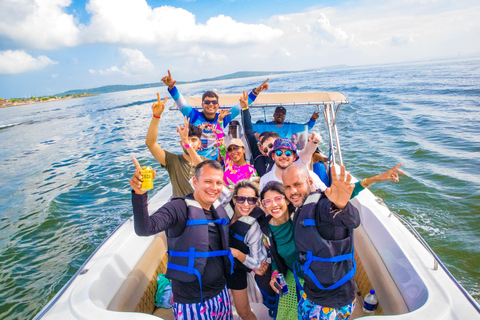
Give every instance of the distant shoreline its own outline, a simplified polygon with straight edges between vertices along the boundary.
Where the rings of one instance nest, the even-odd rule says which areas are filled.
[[[65,100],[84,97],[95,96],[99,94],[95,94],[83,93],[84,94],[79,94],[66,96],[62,97],[41,97],[33,99],[10,99],[0,100],[0,108],[5,108],[17,106],[28,105],[40,103],[52,102],[54,101]]]

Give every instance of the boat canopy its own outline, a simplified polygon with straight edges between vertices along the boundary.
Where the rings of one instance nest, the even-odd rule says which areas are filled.
[[[348,103],[344,95],[338,92],[282,92],[278,93],[262,92],[250,107],[255,108],[273,107],[282,106],[314,105],[334,104],[339,105]],[[218,94],[220,106],[230,106],[235,105],[239,102],[240,94]],[[196,108],[201,107],[201,100],[202,96],[194,96],[185,99],[190,106]],[[177,109],[177,105],[175,104],[172,109]]]

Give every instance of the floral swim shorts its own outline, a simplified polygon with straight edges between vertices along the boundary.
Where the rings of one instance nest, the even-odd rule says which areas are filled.
[[[352,313],[355,307],[355,300],[349,304],[345,306],[338,308],[334,308],[324,307],[317,304],[308,300],[306,294],[302,290],[300,300],[297,307],[298,311],[298,319],[307,320],[327,320],[344,319],[348,319]]]
[[[204,304],[200,303],[186,304],[174,303],[173,308],[173,312],[176,320],[229,320],[233,319],[232,308],[231,310],[230,299],[227,287],[225,287],[218,295],[211,299],[207,300]]]

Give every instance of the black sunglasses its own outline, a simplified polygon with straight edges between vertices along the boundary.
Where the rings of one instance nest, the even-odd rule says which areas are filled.
[[[237,203],[242,204],[243,204],[246,200],[249,205],[253,205],[257,203],[258,198],[256,197],[250,197],[240,196],[236,196],[234,197]]]
[[[207,105],[211,104],[215,105],[219,102],[216,100],[204,100],[204,101],[203,103]]]
[[[237,146],[231,146],[227,148],[227,152],[236,151],[242,148],[243,147]]]
[[[267,153],[268,151],[268,149],[273,148],[273,143],[269,144],[265,149],[264,147],[264,153]]]
[[[277,150],[276,152],[275,150],[275,155],[278,157],[282,156],[282,154],[286,154],[284,155],[288,157],[290,156],[294,153],[293,152],[292,150],[281,151],[283,150]]]

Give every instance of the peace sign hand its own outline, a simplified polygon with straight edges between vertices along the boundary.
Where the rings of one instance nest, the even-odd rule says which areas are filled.
[[[189,144],[188,136],[189,132],[189,117],[188,119],[185,115],[184,120],[184,126],[178,126],[177,128],[177,132],[179,133],[181,140],[182,148],[185,144]]]
[[[159,117],[161,116],[165,108],[165,104],[168,99],[168,97],[164,97],[166,98],[162,101],[158,92],[157,93],[157,102],[152,105],[152,111],[154,116]]]
[[[167,85],[170,90],[176,85],[174,84],[178,81],[174,81],[171,75],[170,69],[169,71],[168,69],[168,76],[163,77],[161,80],[165,85]]]
[[[226,116],[231,114],[231,112],[229,112],[233,109],[232,108],[228,109],[221,109],[219,114],[218,117],[218,122],[222,122],[223,120]]]

